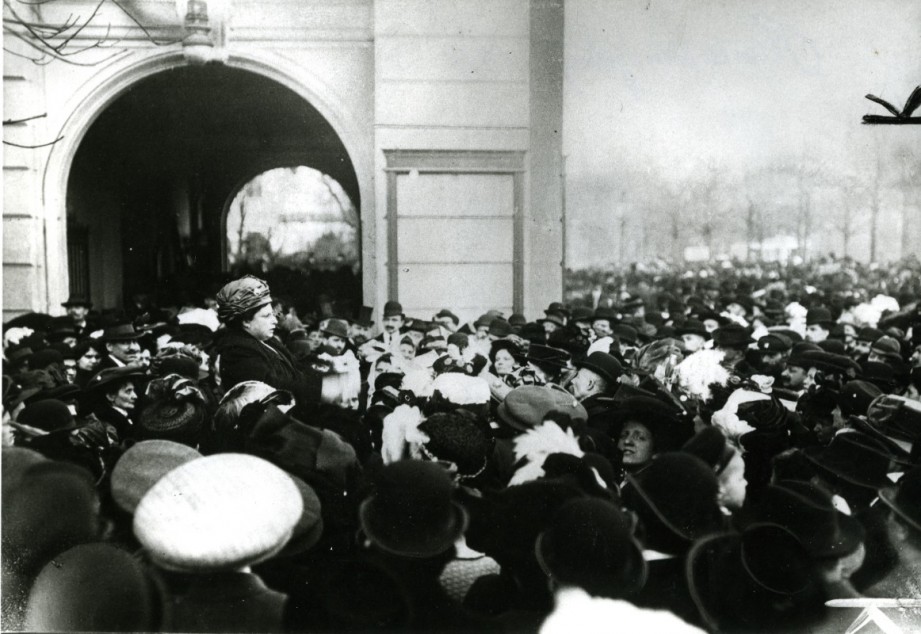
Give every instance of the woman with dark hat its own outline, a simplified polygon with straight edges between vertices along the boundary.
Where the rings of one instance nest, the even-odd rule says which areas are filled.
[[[665,451],[678,450],[693,434],[692,422],[677,415],[671,407],[655,398],[638,396],[626,399],[615,412],[615,417],[620,423],[618,448],[623,454],[623,466],[628,473],[635,473],[649,465],[657,454]]]
[[[291,354],[275,336],[277,318],[273,310],[269,287],[264,281],[252,276],[246,276],[225,285],[217,294],[218,315],[225,327],[215,335],[215,347],[218,358],[221,386],[225,391],[242,381],[261,381],[277,389],[284,389],[293,393],[301,406],[320,401],[322,378],[299,370]]]
[[[136,438],[137,429],[134,418],[135,407],[139,395],[137,389],[138,381],[143,380],[144,374],[143,369],[137,366],[127,366],[122,368],[110,368],[102,370],[89,381],[85,390],[86,398],[84,405],[90,409],[92,417],[114,428],[120,442]]]
[[[503,380],[512,375],[519,366],[520,348],[512,341],[505,339],[501,339],[492,342],[490,351],[488,356],[492,370],[492,374]]]

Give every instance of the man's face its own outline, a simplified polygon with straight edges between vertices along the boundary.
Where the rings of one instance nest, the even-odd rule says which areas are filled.
[[[781,375],[784,387],[794,390],[799,390],[804,389],[804,385],[806,378],[806,370],[802,367],[798,366],[788,365],[783,371]]]
[[[255,338],[259,341],[266,341],[273,336],[278,322],[275,312],[270,304],[267,304],[258,310],[250,321],[244,321],[242,325],[243,330]]]
[[[88,307],[80,305],[82,306],[67,306],[66,311],[67,315],[75,322],[80,322],[84,321],[88,313]]]
[[[599,377],[593,372],[586,368],[579,368],[572,380],[570,384],[570,388],[574,396],[580,400],[597,392],[599,383]]]
[[[355,323],[350,326],[350,338],[359,346],[367,341],[371,338],[370,327]]]
[[[872,342],[858,339],[854,342],[853,347],[853,351],[855,356],[861,356],[869,353],[870,349],[872,345]]]
[[[596,334],[599,338],[608,336],[612,336],[613,331],[609,320],[605,319],[598,319],[593,322],[592,327]]]
[[[123,363],[127,365],[136,364],[140,362],[140,356],[141,348],[137,340],[126,340],[107,343],[106,348],[109,354]]]
[[[402,315],[391,315],[383,319],[382,323],[384,331],[390,334],[398,332],[403,325],[404,321]]]
[[[807,325],[805,333],[805,339],[810,342],[814,343],[818,343],[826,340],[830,332],[830,331],[824,328],[819,324],[814,324],[810,325]]]
[[[910,361],[913,368],[917,368],[921,367],[921,346],[919,346],[914,349],[910,358]]]
[[[761,357],[762,367],[765,371],[772,373],[783,369],[785,358],[784,354],[781,352],[772,352],[763,352]]]
[[[558,324],[550,321],[544,321],[542,324],[546,335],[549,335],[559,329]]]
[[[327,335],[324,340],[324,346],[336,355],[341,354],[345,348],[346,342],[344,339],[336,335]]]
[[[706,339],[700,335],[691,333],[682,334],[682,340],[686,350],[690,353],[696,352],[702,349],[706,341]]]
[[[114,406],[130,412],[134,409],[135,404],[137,397],[134,384],[129,382],[120,386],[116,392],[108,396],[110,403]]]

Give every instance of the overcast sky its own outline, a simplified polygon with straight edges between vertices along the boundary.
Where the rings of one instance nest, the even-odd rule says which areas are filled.
[[[881,107],[864,99],[866,93],[876,94],[901,107],[914,86],[921,83],[921,3],[917,0],[844,1],[840,0],[761,0],[566,0],[564,151],[567,157],[567,206],[570,264],[579,265],[605,261],[600,242],[612,226],[598,226],[608,200],[599,195],[623,166],[646,169],[678,183],[712,166],[739,177],[788,155],[843,175],[866,172],[866,157],[876,143],[888,144],[895,134],[919,140],[914,147],[921,148],[921,126],[864,126],[859,123],[864,113],[886,114]]]

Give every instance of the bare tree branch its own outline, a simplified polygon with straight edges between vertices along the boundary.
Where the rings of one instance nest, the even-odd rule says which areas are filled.
[[[19,119],[9,119],[3,121],[3,125],[15,125],[27,122],[33,120],[46,117],[48,113],[41,113],[43,114],[35,115]]]
[[[33,145],[19,144],[12,142],[4,140],[2,144],[6,145],[26,149],[35,149],[49,146],[54,144],[65,138],[62,136],[54,140],[46,143]]]

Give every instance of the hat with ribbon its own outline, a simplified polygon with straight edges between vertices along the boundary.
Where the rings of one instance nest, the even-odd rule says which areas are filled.
[[[224,323],[228,323],[240,317],[250,310],[272,302],[269,286],[266,282],[254,276],[248,275],[230,282],[220,289],[216,296],[218,317]]]

